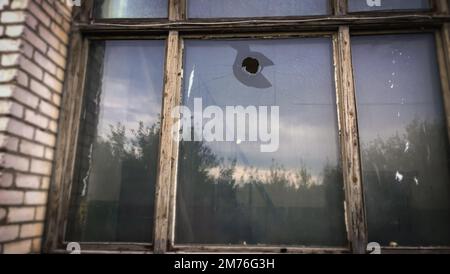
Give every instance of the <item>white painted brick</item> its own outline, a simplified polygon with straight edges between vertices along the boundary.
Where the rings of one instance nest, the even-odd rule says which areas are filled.
[[[45,218],[46,211],[46,207],[42,206],[41,207],[37,207],[36,209],[35,220],[39,221],[43,221]]]
[[[27,109],[25,112],[25,121],[26,121],[42,129],[46,129],[48,127],[49,119],[33,111]]]
[[[6,32],[5,32],[7,36],[14,38],[20,37],[23,33],[24,29],[24,26],[22,25],[16,25],[12,26],[7,26],[6,28]]]
[[[12,39],[0,39],[0,52],[13,51],[20,51],[20,40]]]
[[[35,140],[39,142],[47,145],[52,147],[55,146],[56,140],[56,139],[55,135],[45,132],[41,130],[37,129],[36,131]]]
[[[18,70],[16,69],[0,69],[0,82],[8,82],[13,81],[18,73]]]
[[[14,9],[24,9],[28,6],[29,2],[29,0],[13,0],[11,4],[11,8]]]
[[[0,133],[0,147],[5,148],[9,151],[18,151],[18,149],[19,139],[13,136],[2,134],[4,133]]]
[[[24,194],[20,191],[10,190],[0,190],[0,205],[19,205],[23,203]]]
[[[9,168],[21,171],[28,171],[29,167],[29,159],[27,158],[11,154],[6,153],[2,153],[0,154],[1,162],[0,161],[1,165],[5,168]]]
[[[44,155],[44,146],[34,143],[24,140],[22,140],[20,144],[20,152],[22,152],[24,154],[37,157],[43,157]]]
[[[4,250],[3,250],[5,254],[27,254],[31,252],[31,247],[32,241],[30,240],[25,240],[23,241],[16,242],[10,243],[8,243],[4,245]]]
[[[21,238],[35,237],[43,235],[42,234],[43,228],[43,224],[41,223],[34,223],[32,224],[26,224],[21,226],[20,235]]]
[[[20,207],[10,207],[8,213],[7,222],[10,223],[25,222],[34,220],[35,210],[33,207],[26,207],[28,208]]]
[[[18,236],[19,226],[17,225],[9,225],[7,226],[0,226],[0,242],[4,242],[13,240],[17,238]]]
[[[41,240],[42,242],[41,238],[35,238],[34,240],[33,238],[32,247],[32,252],[35,253],[40,253],[41,251]]]
[[[6,217],[7,212],[6,209],[2,208],[0,208],[0,222],[4,220]]]
[[[44,175],[51,175],[52,166],[51,162],[34,159],[32,159],[31,162],[31,172]]]
[[[19,64],[19,61],[20,55],[16,53],[12,53],[10,54],[6,54],[2,55],[2,57],[1,62],[2,66],[14,66]]]
[[[51,161],[54,159],[54,150],[50,148],[45,148],[45,153],[44,158]]]
[[[33,138],[34,128],[19,121],[15,119],[11,118],[7,117],[9,118],[0,118],[0,130],[6,131],[25,138],[31,139]]]
[[[24,109],[23,106],[20,105],[12,101],[0,101],[0,114],[7,115],[12,115],[18,118],[22,118]]]
[[[28,205],[45,205],[47,201],[47,193],[45,192],[31,191],[29,191],[25,193],[25,204]]]
[[[13,185],[14,176],[10,173],[4,172],[0,172],[0,187],[7,188]]]
[[[39,105],[39,110],[43,113],[56,120],[59,116],[59,109],[56,107],[44,101],[41,101]]]
[[[38,79],[42,79],[43,75],[43,69],[42,69],[34,63],[26,58],[21,58],[20,63],[20,67],[25,71],[29,73]]]
[[[25,13],[22,11],[5,11],[1,13],[1,17],[0,21],[3,23],[20,23],[25,21]]]
[[[17,174],[16,175],[16,179],[15,183],[18,188],[27,188],[38,189],[40,185],[40,176],[35,175],[23,174],[19,173]]]
[[[63,86],[61,81],[60,81],[54,77],[47,73],[45,73],[43,82],[48,86],[50,87],[58,93],[62,93]]]
[[[41,189],[46,190],[48,190],[50,185],[50,177],[44,176],[42,179],[41,185]]]
[[[45,86],[38,82],[33,79],[31,79],[30,83],[30,87],[33,92],[43,98],[49,100],[52,98],[52,94],[50,90]]]
[[[4,9],[5,7],[9,5],[9,0],[0,0],[0,11]]]

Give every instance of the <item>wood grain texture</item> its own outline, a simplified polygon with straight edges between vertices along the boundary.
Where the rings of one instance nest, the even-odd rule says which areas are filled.
[[[66,74],[64,93],[61,109],[61,116],[59,121],[58,140],[55,155],[55,160],[52,181],[49,193],[49,197],[47,209],[47,221],[44,242],[44,250],[47,251],[60,247],[63,242],[63,238],[69,203],[76,154],[78,134],[79,129],[86,68],[88,47],[88,41],[82,37],[80,33],[76,32],[72,35],[71,42],[69,49],[71,53]]]
[[[178,32],[170,32],[168,38],[167,45],[164,84],[163,103],[161,129],[158,172],[156,188],[155,211],[154,238],[154,253],[165,253],[168,245],[169,225],[169,212],[172,184],[175,180],[172,176],[173,165],[175,160],[172,156],[173,155],[174,141],[172,130],[175,123],[176,119],[172,117],[172,110],[177,105],[179,96],[181,69],[181,42]]]
[[[446,116],[447,128],[449,140],[450,143],[450,78],[449,74],[450,70],[450,24],[445,24],[440,31],[436,31],[436,40],[437,54],[440,74],[443,100]]]
[[[357,117],[355,91],[352,62],[350,34],[349,27],[340,27],[338,35],[338,53],[339,81],[338,85],[339,101],[341,113],[340,115],[341,125],[341,139],[344,182],[346,193],[346,207],[347,227],[353,253],[361,254],[366,252],[367,240],[367,229],[365,215],[361,171]]]

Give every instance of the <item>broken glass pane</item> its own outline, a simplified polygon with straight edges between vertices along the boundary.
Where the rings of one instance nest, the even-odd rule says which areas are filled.
[[[401,0],[348,0],[348,10],[351,12],[376,11],[404,10],[426,10],[430,9],[430,0],[407,0],[409,1]]]
[[[181,113],[183,122],[179,155],[176,226],[176,243],[193,244],[249,244],[345,246],[346,242],[342,173],[340,165],[338,133],[331,40],[327,38],[305,38],[299,39],[220,41],[201,41],[189,40],[185,42],[185,67],[183,100],[185,107]]]
[[[364,36],[352,38],[352,48],[356,82],[359,130],[361,146],[363,179],[369,231],[369,240],[384,245],[417,246],[450,245],[450,183],[448,138],[435,45],[434,34],[406,34],[404,35]]]
[[[168,0],[96,0],[94,8],[94,17],[97,18],[166,18],[168,15]]]
[[[69,212],[69,223],[66,238],[71,241],[92,242],[151,242],[152,238],[154,198],[160,127],[160,115],[162,95],[164,53],[164,41],[108,41],[93,43],[90,49],[86,85],[72,195],[72,200]]]
[[[296,16],[303,16],[326,15],[331,13],[331,5],[329,0],[226,0],[188,0],[188,18],[219,18],[234,17],[236,18],[243,17]]]

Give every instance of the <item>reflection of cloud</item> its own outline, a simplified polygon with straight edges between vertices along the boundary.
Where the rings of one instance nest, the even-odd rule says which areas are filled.
[[[274,178],[286,181],[288,185],[293,187],[298,188],[302,185],[305,185],[309,187],[316,185],[322,185],[322,180],[321,176],[312,176],[306,180],[308,181],[303,183],[300,173],[300,169],[276,169],[278,168],[270,169],[262,169],[253,167],[241,166],[236,166],[233,170],[232,178],[236,181],[237,185],[241,184],[245,184],[255,182],[260,182],[264,184],[268,184],[273,183]],[[207,171],[209,176],[216,180],[220,178],[221,172],[221,167],[215,167],[207,169]]]
[[[239,145],[231,142],[221,142],[203,143],[207,146],[219,157],[226,159],[236,159],[238,163],[250,166],[256,166],[262,168],[269,168],[273,160],[287,168],[294,168],[302,162],[308,165],[313,173],[320,173],[326,164],[337,165],[339,158],[339,149],[337,131],[334,126],[321,123],[315,125],[292,123],[280,121],[280,142],[279,151],[272,153],[264,153],[260,152],[260,142],[243,142]]]
[[[126,83],[124,83],[119,80],[111,79],[110,83],[105,83],[104,89],[108,91],[102,93],[101,106],[99,129],[99,136],[107,136],[110,131],[110,125],[116,126],[119,122],[128,129],[126,130],[127,137],[130,137],[131,130],[137,130],[140,122],[142,121],[146,126],[151,126],[158,122],[160,110],[160,101],[158,100],[159,96],[152,95],[150,90],[149,94],[142,92],[130,92],[129,88]]]

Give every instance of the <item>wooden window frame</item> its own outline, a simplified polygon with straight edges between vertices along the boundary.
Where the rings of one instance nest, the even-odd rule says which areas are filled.
[[[347,0],[329,0],[333,8],[332,15],[308,17],[260,18],[243,18],[186,19],[186,0],[169,0],[169,17],[165,19],[92,19],[93,0],[84,0],[81,8],[75,8],[67,70],[61,112],[55,162],[49,196],[43,251],[49,253],[67,253],[64,238],[74,168],[83,97],[89,46],[90,40],[127,39],[166,39],[166,48],[159,156],[156,187],[153,243],[81,243],[82,253],[184,253],[188,252],[302,253],[337,254],[354,253],[359,254],[366,253],[368,238],[362,179],[354,80],[351,51],[351,35],[417,32],[434,32],[449,138],[450,142],[450,1],[444,0],[432,0],[433,11],[347,13]],[[262,38],[271,39],[291,37],[312,37],[325,36],[332,38],[335,73],[336,98],[345,194],[345,220],[347,231],[348,247],[338,248],[315,247],[216,245],[180,245],[174,243],[176,191],[177,183],[178,142],[174,141],[171,130],[178,117],[171,117],[172,109],[180,104],[183,73],[183,38],[207,39],[226,38]],[[382,253],[450,253],[450,247],[382,247]]]

